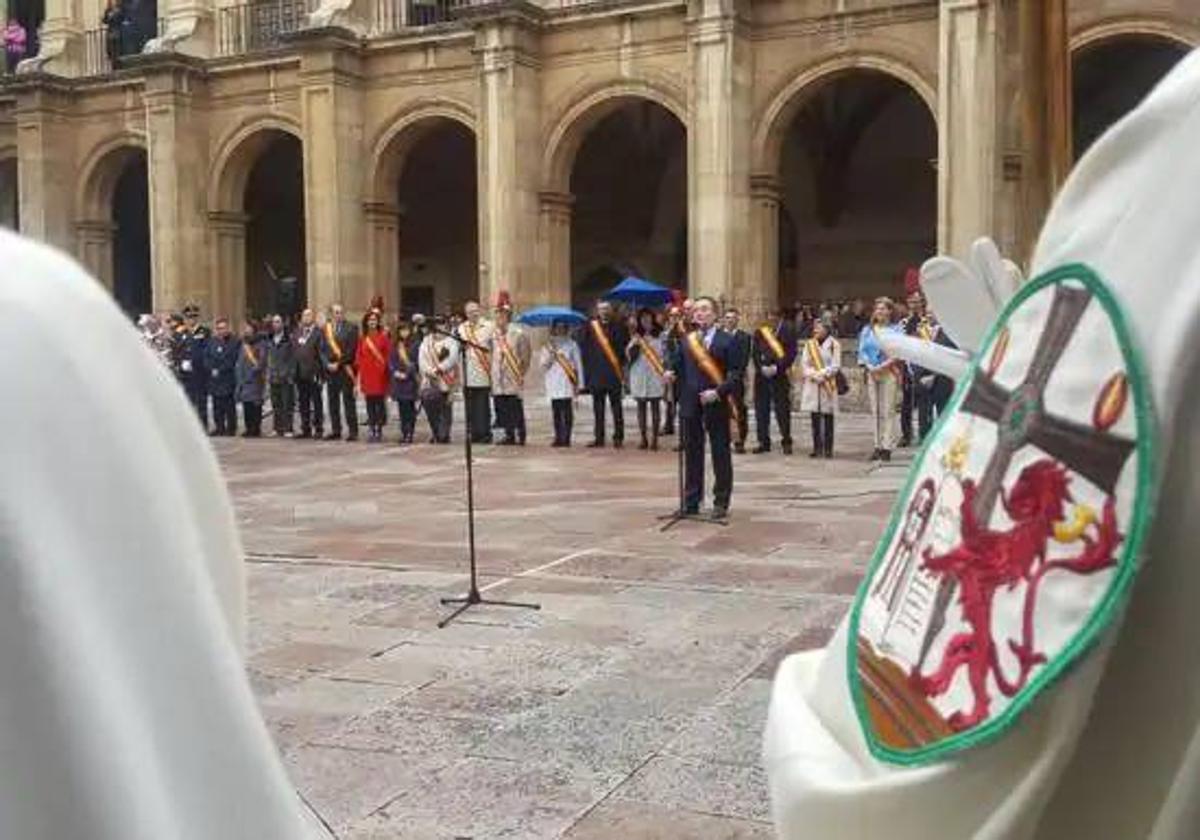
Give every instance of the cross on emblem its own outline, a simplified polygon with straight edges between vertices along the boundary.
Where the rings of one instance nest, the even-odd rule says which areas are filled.
[[[990,521],[1014,455],[1027,444],[1037,447],[1111,496],[1125,464],[1134,447],[1134,442],[1047,412],[1041,397],[1093,296],[1087,289],[1056,285],[1051,308],[1032,360],[1022,383],[1010,391],[978,369],[960,406],[964,412],[992,421],[997,425],[997,443],[979,480],[972,511],[978,522],[986,526]],[[949,577],[941,578],[931,619],[922,641],[916,672],[920,673],[936,638],[943,628],[956,583]]]

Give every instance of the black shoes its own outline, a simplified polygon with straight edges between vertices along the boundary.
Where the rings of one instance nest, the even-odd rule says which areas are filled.
[[[606,443],[602,440],[594,440],[587,444],[587,448],[604,448]]]
[[[332,432],[325,436],[324,440],[340,440],[342,436],[341,435],[340,431],[336,432]]]
[[[781,444],[781,448],[782,452],[785,456],[790,456],[793,452],[793,446],[790,441],[786,441]]]
[[[769,444],[759,444],[752,449],[752,454],[761,454],[768,453],[772,450]]]
[[[728,507],[724,506],[714,506],[711,515],[712,520],[715,521],[722,522],[727,520],[729,515]]]

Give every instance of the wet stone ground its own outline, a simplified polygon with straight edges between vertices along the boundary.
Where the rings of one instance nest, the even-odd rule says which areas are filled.
[[[428,446],[398,447],[393,429],[386,444],[264,439],[214,441],[236,504],[248,558],[250,672],[257,696],[294,782],[343,838],[565,838],[594,840],[656,838],[768,838],[771,834],[760,741],[774,668],[785,654],[822,645],[846,610],[903,475],[902,462],[874,468],[865,461],[871,447],[864,417],[840,417],[837,459],[812,461],[804,444],[788,459],[778,453],[737,456],[732,520],[727,527],[688,522],[662,534],[656,517],[676,506],[676,455],[669,451],[603,450],[550,449],[547,411],[534,404],[528,448],[480,447],[476,459],[478,552],[484,597],[539,603],[541,610],[478,606],[442,630],[440,597],[462,594],[466,584],[464,473],[462,446]]]

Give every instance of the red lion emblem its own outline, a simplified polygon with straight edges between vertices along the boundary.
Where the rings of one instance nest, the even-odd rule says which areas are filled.
[[[973,480],[963,481],[961,544],[937,557],[926,547],[922,567],[938,576],[951,578],[958,586],[959,600],[969,630],[954,635],[946,646],[940,666],[931,676],[922,676],[915,668],[909,679],[927,698],[947,692],[958,669],[966,666],[975,704],[970,712],[956,711],[946,721],[955,732],[970,728],[987,718],[991,704],[986,680],[991,674],[1003,695],[1011,697],[1024,686],[1032,670],[1047,658],[1035,650],[1033,620],[1039,584],[1048,572],[1058,569],[1086,576],[1116,564],[1114,554],[1123,537],[1118,530],[1113,496],[1106,501],[1102,517],[1097,521],[1088,520],[1066,542],[1082,542],[1084,551],[1074,559],[1047,560],[1047,550],[1057,526],[1063,527],[1067,503],[1073,502],[1069,489],[1070,474],[1054,460],[1042,459],[1024,468],[1008,493],[1001,492],[1000,500],[1013,524],[1007,531],[991,530],[976,520],[973,507],[978,491]],[[1018,659],[1020,673],[1010,682],[1002,672],[991,623],[994,595],[1001,586],[1011,590],[1024,581],[1027,585],[1023,606],[1022,641],[1008,640],[1008,646]]]

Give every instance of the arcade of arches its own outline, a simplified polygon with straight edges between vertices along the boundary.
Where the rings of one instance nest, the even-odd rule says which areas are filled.
[[[1022,53],[1014,3],[938,3],[933,0],[782,0],[776,3],[733,2],[550,4],[498,0],[432,31],[387,38],[342,36],[337,0],[316,0],[330,26],[301,31],[275,49],[248,56],[205,42],[213,27],[189,19],[196,3],[167,9],[167,33],[154,60],[131,62],[115,76],[85,74],[72,40],[95,22],[73,20],[74,7],[47,6],[41,70],[0,88],[0,222],[78,254],[130,311],[199,302],[207,317],[342,303],[358,312],[378,293],[390,308],[441,310],[508,288],[519,306],[569,302],[580,307],[628,273],[688,291],[719,295],[753,313],[777,304],[898,294],[905,269],[938,250],[961,254],[978,235],[993,235],[1007,255],[1027,260],[1033,224],[1026,210],[1050,193],[1036,126],[1021,107],[1033,53]],[[1067,30],[1073,43],[1073,114],[1077,154],[1139,101],[1200,35],[1189,0],[1070,0]]]

